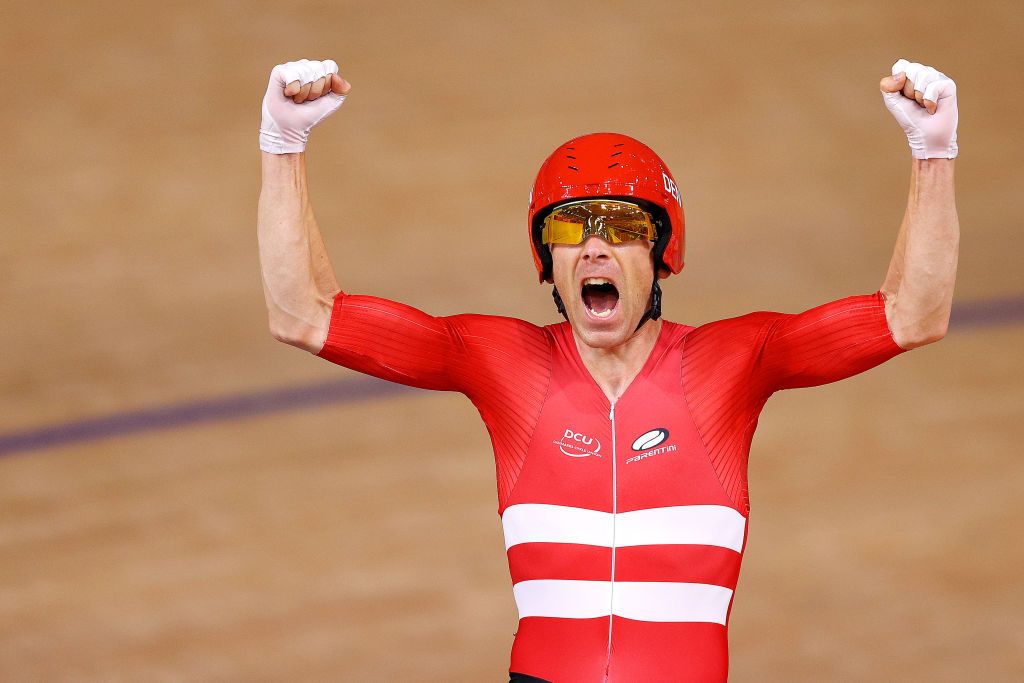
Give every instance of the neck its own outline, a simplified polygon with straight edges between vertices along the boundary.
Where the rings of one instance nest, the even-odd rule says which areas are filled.
[[[582,362],[612,404],[622,395],[643,367],[650,355],[658,338],[662,324],[661,320],[649,320],[623,343],[615,347],[607,348],[592,347],[585,344],[574,333],[574,339]]]

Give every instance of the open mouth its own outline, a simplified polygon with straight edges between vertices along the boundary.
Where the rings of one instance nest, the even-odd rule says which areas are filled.
[[[617,288],[609,280],[602,278],[588,278],[583,282],[581,293],[582,300],[589,312],[598,318],[607,318],[612,314],[618,303],[619,295]]]

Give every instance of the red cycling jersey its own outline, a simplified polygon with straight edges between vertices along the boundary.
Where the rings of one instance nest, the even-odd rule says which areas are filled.
[[[510,670],[553,682],[725,681],[728,674],[727,626],[747,533],[747,456],[760,410],[775,390],[832,382],[862,372],[900,353],[887,326],[882,294],[850,297],[794,315],[762,312],[694,327],[665,322],[644,368],[613,405],[583,365],[568,323],[539,327],[517,319],[475,315],[434,317],[390,300],[340,293],[336,298],[328,337],[320,356],[364,373],[412,386],[464,392],[478,408],[492,440],[496,464],[498,501],[519,620]]]

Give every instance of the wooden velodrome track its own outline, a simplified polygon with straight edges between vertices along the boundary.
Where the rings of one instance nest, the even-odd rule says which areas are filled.
[[[1024,464],[1024,304],[1021,112],[1024,18],[1020,3],[749,3],[444,2],[428,3],[6,3],[0,29],[5,95],[2,110],[3,248],[0,252],[0,680],[189,680],[502,681],[516,618],[504,559],[487,435],[469,401],[458,395],[392,390],[273,342],[266,331],[255,248],[259,104],[270,67],[288,59],[333,57],[354,86],[351,99],[313,138],[310,164],[315,206],[345,289],[395,298],[436,313],[487,312],[555,322],[548,289],[536,286],[523,228],[528,190],[539,163],[556,144],[576,133],[618,129],[650,143],[671,164],[687,202],[688,266],[666,286],[667,317],[692,324],[762,309],[794,311],[880,285],[902,211],[910,160],[902,134],[879,102],[876,82],[897,56],[936,64],[959,81],[961,104],[958,192],[963,238],[956,324],[946,340],[838,385],[778,394],[764,412],[751,457],[752,530],[731,624],[733,681],[1024,681]]]

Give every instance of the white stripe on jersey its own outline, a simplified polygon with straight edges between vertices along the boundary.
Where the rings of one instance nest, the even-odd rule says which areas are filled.
[[[529,580],[514,584],[513,590],[520,617],[551,617],[577,619],[605,617],[611,614],[635,620],[654,622],[707,622],[725,624],[733,591],[717,585],[669,582],[615,582],[613,591],[611,582],[563,580]]]
[[[507,507],[502,516],[506,549],[518,544],[535,542],[566,543],[611,547],[613,520],[615,525],[614,544],[618,547],[649,545],[673,545],[692,544],[717,546],[741,552],[746,520],[738,511],[730,507],[715,505],[676,506],[639,510],[615,514],[581,508],[544,504],[519,504]]]

